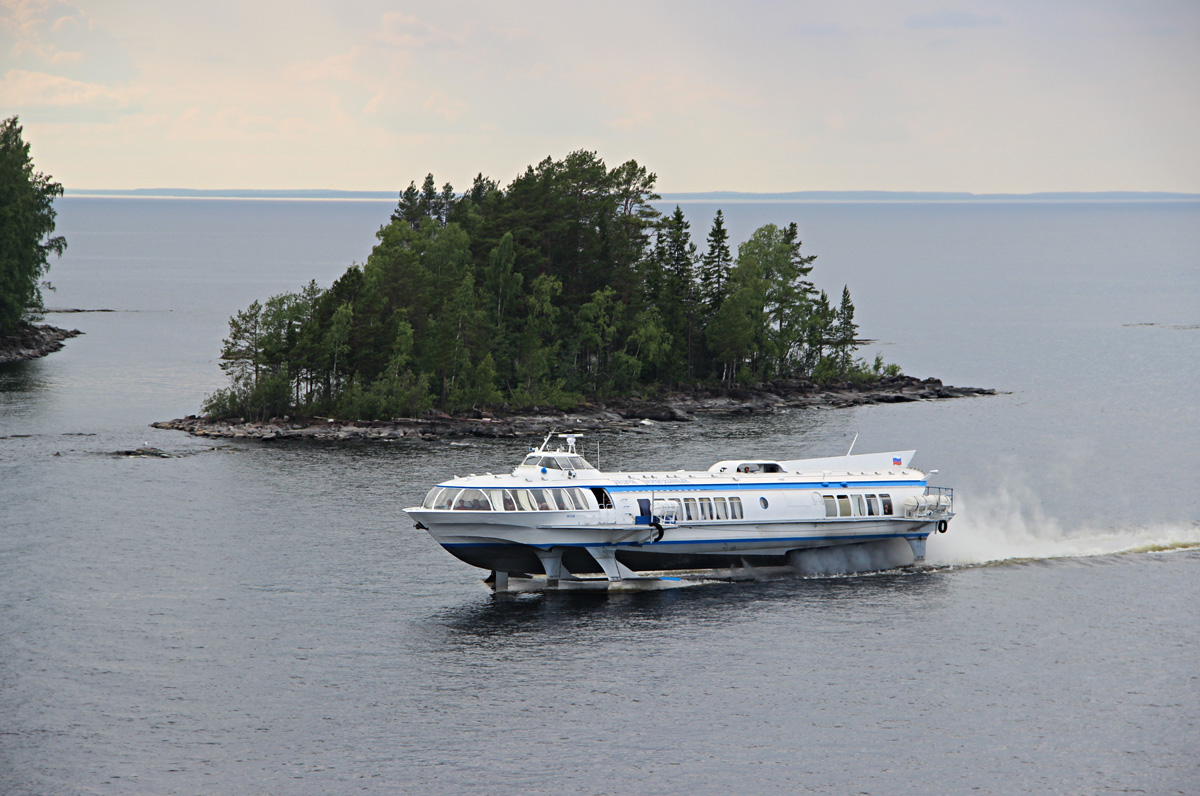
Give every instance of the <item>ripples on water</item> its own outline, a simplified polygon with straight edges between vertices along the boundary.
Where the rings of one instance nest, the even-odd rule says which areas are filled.
[[[190,412],[221,379],[214,359],[226,317],[253,298],[341,272],[391,208],[297,203],[91,203],[62,203],[70,258],[55,266],[56,304],[148,311],[61,316],[88,333],[51,358],[0,371],[0,792],[7,794],[144,793],[841,793],[1196,792],[1200,735],[1197,490],[1196,373],[1177,368],[1196,348],[1192,330],[1120,327],[1128,320],[1195,325],[1196,210],[998,208],[759,208],[760,220],[803,220],[832,292],[849,280],[870,334],[911,371],[1011,392],[992,398],[655,426],[644,433],[584,438],[587,455],[608,467],[702,468],[736,450],[789,458],[842,453],[858,431],[857,451],[918,447],[918,465],[941,470],[935,481],[955,487],[960,511],[948,534],[930,539],[928,567],[854,577],[780,578],[629,593],[490,596],[475,570],[450,557],[399,513],[446,475],[508,470],[525,443],[282,445],[211,442],[147,428],[149,422]],[[1024,289],[961,271],[973,238],[990,242],[980,261],[1013,261]],[[1137,287],[1124,286],[1103,256],[1148,239]],[[911,308],[935,281],[956,298],[941,314],[889,313],[887,298]],[[1046,314],[1046,301],[1088,272],[1088,299]],[[175,458],[131,459],[110,454],[149,441]],[[138,223],[178,230],[183,249],[168,234],[140,237]],[[933,244],[948,229],[956,243]]]

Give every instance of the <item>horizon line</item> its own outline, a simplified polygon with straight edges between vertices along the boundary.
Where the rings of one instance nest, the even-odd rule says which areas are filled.
[[[1003,192],[976,193],[947,191],[821,190],[778,192],[759,192],[716,190],[700,192],[663,192],[655,202],[828,202],[886,202],[1053,201],[1200,201],[1200,193],[1157,191],[1044,191],[1023,193]],[[125,198],[309,200],[398,201],[402,192],[329,189],[200,189],[178,188],[140,188],[136,189],[66,189],[63,197],[84,198]]]

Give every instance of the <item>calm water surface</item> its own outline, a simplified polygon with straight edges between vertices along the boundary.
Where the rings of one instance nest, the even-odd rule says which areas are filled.
[[[399,515],[438,478],[511,467],[523,448],[504,442],[319,446],[217,443],[148,428],[150,422],[194,412],[204,394],[223,384],[216,358],[228,316],[255,298],[334,277],[367,255],[388,203],[65,199],[58,206],[69,253],[53,266],[50,306],[115,310],[48,318],[87,333],[46,359],[0,370],[0,794],[669,793],[1194,793],[1200,790],[1200,524],[1200,401],[1200,209],[1197,205],[725,205],[735,241],[763,222],[799,221],[819,285],[833,294],[850,283],[869,347],[914,374],[1007,391],[993,398],[776,415],[748,420],[655,426],[649,433],[595,437],[604,466],[702,467],[734,450],[790,457],[841,453],[858,432],[857,451],[918,447],[917,463],[957,490],[961,514],[931,543],[928,571],[826,579],[794,579],[618,594],[491,597],[473,569],[454,560]],[[177,456],[146,461],[109,455],[146,441]],[[684,207],[702,239],[715,206]]]

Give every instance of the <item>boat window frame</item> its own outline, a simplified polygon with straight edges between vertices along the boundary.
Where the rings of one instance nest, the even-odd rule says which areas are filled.
[[[578,511],[588,511],[593,509],[588,492],[582,488],[578,487],[568,487],[567,490],[571,492]]]
[[[575,494],[575,489],[571,487],[558,488],[556,496],[564,510],[574,511],[578,511],[586,509],[587,505],[586,501],[581,503],[577,494]]]
[[[492,505],[484,489],[480,488],[463,488],[455,498],[452,506],[452,510],[457,511],[492,511]],[[478,501],[481,497],[487,506],[482,508],[475,506],[458,505],[466,500]],[[478,493],[478,497],[473,496],[468,496],[468,493]]]
[[[883,509],[882,516],[894,516],[893,509],[893,504],[891,495],[889,494],[880,493],[881,500]]]
[[[700,511],[700,519],[706,521],[714,519],[713,514],[712,501],[711,497],[700,497],[698,500]]]
[[[693,497],[684,497],[684,518],[687,520],[697,520],[699,517],[699,511],[697,498]]]
[[[446,492],[439,496],[441,500],[439,504],[435,504],[435,510],[451,511],[455,498],[463,491],[462,488],[446,488]]]
[[[726,497],[713,497],[714,515],[714,519],[719,520],[725,520],[729,519]]]
[[[500,488],[489,488],[483,490],[490,501],[493,511],[510,511],[505,504],[505,494],[507,490]]]
[[[551,488],[535,488],[529,490],[537,511],[555,511],[560,510]]]
[[[822,496],[825,509],[825,514],[826,518],[836,518],[838,515],[838,507],[836,499],[832,494],[823,495]]]
[[[848,494],[839,494],[836,495],[838,506],[838,517],[852,517],[851,502]]]
[[[436,486],[430,489],[421,505],[422,509],[431,510],[435,508],[437,502],[436,500],[446,488]]]
[[[740,497],[729,497],[730,513],[731,519],[744,519],[744,511]]]
[[[880,516],[879,504],[878,499],[876,494],[866,494],[865,498],[867,505],[867,516]]]

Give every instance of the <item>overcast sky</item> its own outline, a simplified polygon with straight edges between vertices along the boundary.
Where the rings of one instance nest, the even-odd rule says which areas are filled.
[[[860,2],[511,2],[253,1],[0,0],[0,116],[19,114],[38,167],[73,189],[142,187],[398,189],[430,172],[462,189],[478,171],[506,184],[528,164],[586,147],[613,166],[632,157],[658,174],[660,191],[943,190],[986,192],[1153,190],[1200,192],[1200,1]]]

